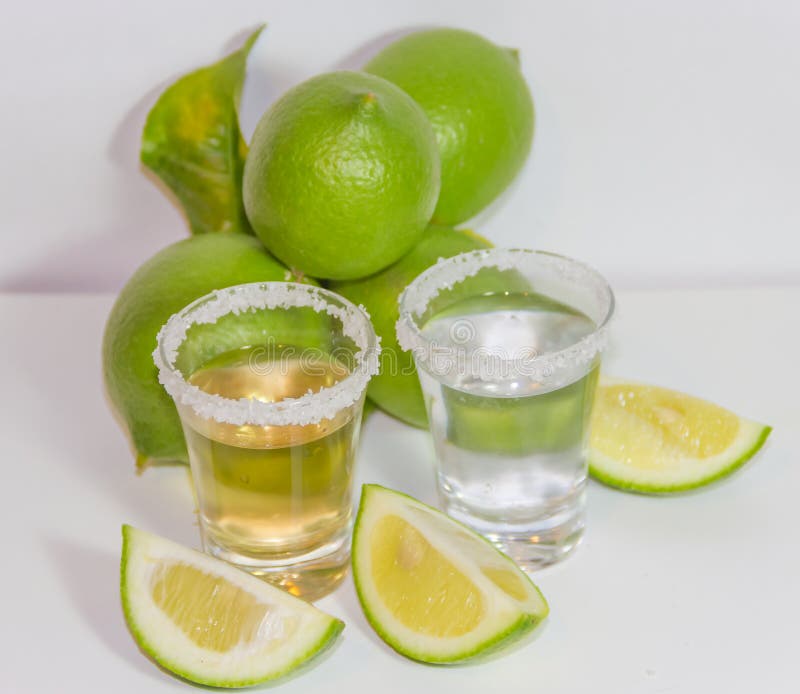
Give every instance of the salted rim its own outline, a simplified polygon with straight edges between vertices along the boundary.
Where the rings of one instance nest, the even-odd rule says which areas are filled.
[[[549,266],[565,279],[575,283],[584,283],[594,290],[599,299],[607,304],[605,314],[593,332],[574,343],[562,349],[537,355],[526,366],[524,376],[542,380],[552,377],[557,371],[578,363],[590,363],[607,345],[607,329],[615,308],[615,297],[606,280],[593,268],[579,261],[551,252],[527,249],[512,249],[492,248],[467,252],[447,258],[440,258],[437,263],[420,274],[402,293],[398,299],[400,314],[396,324],[396,333],[399,345],[405,351],[412,351],[416,361],[428,365],[434,352],[440,357],[445,352],[457,353],[458,349],[439,344],[423,335],[417,319],[435,297],[488,266],[501,270],[518,270],[532,276],[538,267]],[[473,376],[484,381],[497,380],[497,369],[487,363],[479,366]],[[496,355],[487,355],[486,359],[512,364],[516,359],[505,359]],[[505,373],[514,373],[510,367]]]
[[[380,340],[375,333],[364,306],[357,306],[335,293],[315,286],[289,282],[264,282],[245,284],[214,291],[196,300],[169,318],[158,334],[153,359],[158,369],[159,382],[178,404],[188,406],[200,417],[232,425],[276,426],[313,424],[325,419],[331,419],[360,398],[372,376],[376,374],[379,366]],[[248,398],[232,399],[208,393],[189,383],[175,365],[179,349],[192,325],[214,323],[225,315],[288,307],[309,307],[318,313],[325,312],[342,322],[342,332],[356,344],[355,367],[347,377],[332,386],[294,398],[268,403]]]

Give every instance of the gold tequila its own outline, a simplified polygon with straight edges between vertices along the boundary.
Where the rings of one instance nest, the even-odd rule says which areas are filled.
[[[278,426],[239,425],[193,416],[185,417],[184,427],[207,548],[225,558],[227,553],[235,554],[239,564],[244,556],[268,571],[271,562],[282,565],[291,560],[309,561],[326,554],[348,534],[351,514],[351,481],[357,431],[356,407],[343,408],[335,417],[308,424],[290,424]],[[341,363],[318,349],[304,354],[297,347],[280,346],[274,347],[245,347],[220,354],[200,367],[186,380],[206,393],[232,400],[246,398],[266,403],[276,403],[334,386],[350,374]],[[328,566],[317,567],[313,581],[289,575],[278,581],[292,592],[308,596],[323,592],[342,578],[346,568],[334,557]]]

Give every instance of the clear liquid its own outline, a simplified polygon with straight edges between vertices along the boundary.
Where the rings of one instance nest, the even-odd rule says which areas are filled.
[[[347,540],[351,515],[352,469],[358,429],[354,407],[344,409],[337,418],[303,426],[237,426],[195,417],[185,417],[184,426],[206,545],[212,552],[241,565],[262,568],[265,574],[297,561],[306,562],[327,554]],[[277,347],[268,353],[262,348],[246,347],[219,355],[189,376],[189,382],[207,392],[234,399],[250,398],[272,403],[331,386],[348,375],[347,370],[332,359],[321,354],[311,359],[295,357],[301,350]],[[297,576],[283,584],[294,593],[316,597],[328,587],[319,584],[339,581],[346,569],[335,564],[311,585]]]
[[[477,379],[466,358],[465,368],[446,384],[421,371],[420,378],[425,393],[438,461],[439,488],[446,512],[485,534],[523,564],[546,564],[556,560],[576,544],[582,534],[588,427],[599,364],[576,364],[559,384],[546,386],[524,376],[491,381]],[[538,294],[490,294],[463,300],[429,319],[422,329],[427,338],[442,345],[461,345],[469,356],[480,350],[513,358],[563,349],[597,329],[594,323],[579,311]]]

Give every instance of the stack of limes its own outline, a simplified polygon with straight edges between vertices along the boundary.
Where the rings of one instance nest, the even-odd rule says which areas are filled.
[[[288,279],[330,281],[335,290],[369,309],[385,349],[384,367],[367,392],[379,407],[414,426],[426,426],[426,416],[412,361],[397,346],[394,332],[399,294],[415,276],[442,257],[489,246],[483,238],[451,227],[475,215],[508,186],[523,164],[531,146],[534,117],[531,97],[514,53],[466,30],[434,29],[405,36],[387,47],[361,71],[321,74],[291,89],[261,117],[248,152],[238,128],[236,110],[248,53],[258,32],[237,53],[183,78],[166,90],[148,116],[142,143],[142,161],[171,188],[183,206],[195,237],[166,249],[141,267],[123,290],[109,318],[104,341],[104,370],[111,400],[129,429],[139,460],[186,460],[185,446],[174,407],[159,385],[151,358],[157,330],[171,313],[211,290],[249,281]]]

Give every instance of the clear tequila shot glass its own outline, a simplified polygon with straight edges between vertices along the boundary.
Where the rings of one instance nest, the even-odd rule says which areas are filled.
[[[331,591],[347,573],[352,515],[353,468],[367,383],[378,367],[379,348],[374,330],[365,312],[331,291],[307,285],[280,281],[242,285],[212,292],[171,317],[160,332],[154,358],[161,382],[175,402],[185,435],[198,507],[204,550],[307,599],[315,599]]]
[[[453,517],[473,527],[526,568],[548,565],[562,559],[576,546],[583,535],[589,425],[601,355],[614,305],[613,293],[604,278],[584,264],[559,255],[531,250],[490,249],[472,252],[442,260],[416,278],[400,297],[400,317],[396,326],[400,345],[413,353],[426,404],[435,449],[438,490],[443,509]]]

